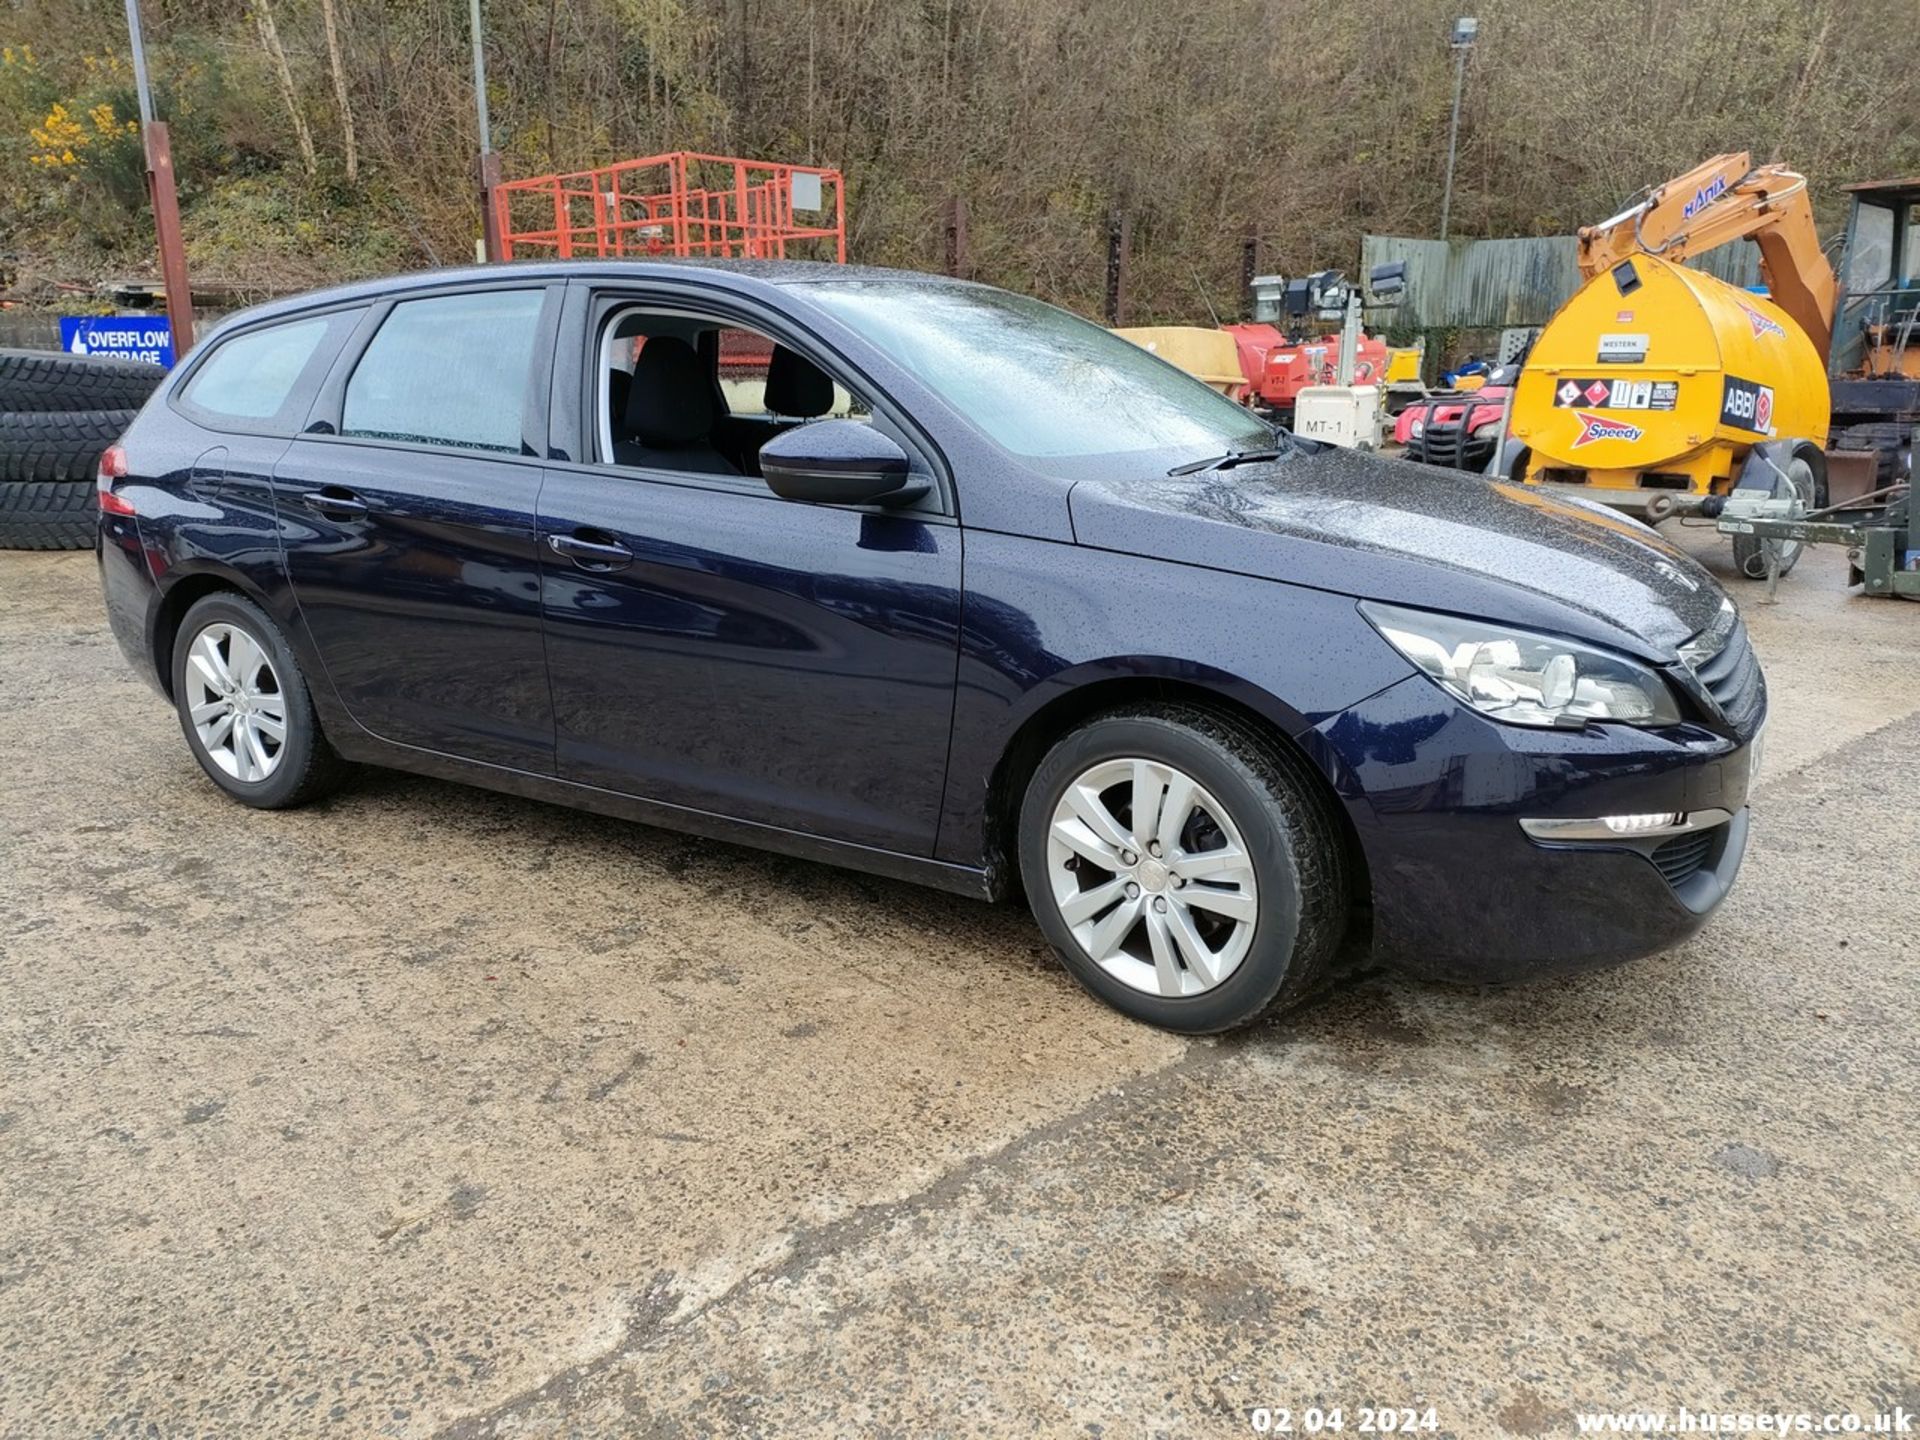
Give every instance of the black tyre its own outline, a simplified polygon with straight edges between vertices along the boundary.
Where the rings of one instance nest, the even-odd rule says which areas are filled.
[[[0,481],[55,482],[95,479],[100,454],[117,440],[132,422],[136,411],[116,410],[45,412],[0,412]]]
[[[64,550],[91,549],[96,541],[97,513],[93,480],[48,482],[0,482],[0,549],[33,550]]]
[[[60,352],[0,350],[0,411],[74,411],[138,409],[149,398],[166,373],[163,366],[113,357],[76,356]]]
[[[1326,973],[1344,933],[1349,904],[1348,857],[1330,795],[1297,753],[1244,720],[1187,703],[1116,710],[1059,740],[1038,766],[1024,795],[1019,821],[1020,872],[1037,921],[1067,968],[1089,991],[1126,1014],[1169,1030],[1199,1035],[1237,1028],[1310,995]]]
[[[304,676],[281,630],[260,607],[238,594],[222,593],[203,597],[188,610],[177,632],[171,671],[176,707],[189,747],[210,778],[233,798],[260,809],[290,808],[316,799],[338,786],[346,770],[321,732]]]

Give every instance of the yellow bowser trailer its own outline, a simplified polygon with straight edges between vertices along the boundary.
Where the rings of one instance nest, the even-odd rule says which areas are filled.
[[[1755,166],[1743,152],[1720,155],[1645,193],[1634,205],[1577,235],[1581,286],[1535,341],[1511,402],[1509,438],[1498,459],[1501,472],[1540,486],[1562,487],[1656,522],[1676,512],[1718,516],[1732,491],[1799,513],[1826,505],[1826,444],[1831,415],[1826,356],[1833,330],[1838,285],[1820,245],[1804,177],[1780,165]],[[1738,289],[1680,262],[1738,238],[1754,242],[1770,299]],[[1801,545],[1735,534],[1734,549],[1740,571],[1757,579],[1792,568]]]
[[[1656,522],[1676,513],[1718,514],[1718,500],[1738,485],[1756,485],[1784,494],[1789,486],[1808,510],[1824,505],[1825,448],[1831,412],[1825,363],[1804,331],[1772,302],[1692,269],[1641,253],[1590,279],[1543,329],[1527,359],[1513,402],[1512,435],[1526,446],[1526,482],[1573,491]],[[1740,554],[1741,569],[1763,576],[1767,560]]]

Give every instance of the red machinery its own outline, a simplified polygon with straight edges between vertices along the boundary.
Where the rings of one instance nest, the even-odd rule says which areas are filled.
[[[503,260],[536,256],[767,258],[816,258],[845,262],[844,182],[838,170],[673,151],[586,171],[505,182],[493,186],[492,199]]]
[[[1336,333],[1316,338],[1292,339],[1272,324],[1256,322],[1223,326],[1234,339],[1249,390],[1248,401],[1257,408],[1272,413],[1284,423],[1290,422],[1299,390],[1311,385],[1336,384],[1341,337]],[[1388,360],[1387,347],[1381,339],[1362,335],[1357,343],[1353,385],[1383,384]]]
[[[1505,367],[1495,372],[1481,389],[1470,392],[1439,392],[1416,402],[1400,413],[1395,424],[1394,442],[1405,448],[1405,458],[1430,465],[1482,472],[1493,457],[1516,367]]]

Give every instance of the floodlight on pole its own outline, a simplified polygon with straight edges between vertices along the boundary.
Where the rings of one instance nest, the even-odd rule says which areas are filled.
[[[1446,240],[1449,234],[1451,201],[1467,58],[1477,39],[1480,24],[1476,17],[1458,17],[1452,28],[1449,44],[1455,55],[1456,70],[1439,239]]]

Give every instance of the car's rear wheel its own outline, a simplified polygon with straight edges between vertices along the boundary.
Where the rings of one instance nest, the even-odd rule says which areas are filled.
[[[175,705],[190,748],[210,778],[236,800],[256,808],[275,809],[301,805],[335,788],[344,768],[321,733],[303,673],[280,629],[256,604],[236,594],[224,593],[204,597],[189,609],[177,632],[172,670]]]
[[[1185,704],[1122,710],[1097,719],[1060,740],[1038,766],[1026,790],[1019,822],[1021,875],[1036,918],[1070,972],[1093,993],[1127,1014],[1173,1031],[1206,1034],[1236,1028],[1310,994],[1332,960],[1344,930],[1348,901],[1346,852],[1328,796],[1297,755],[1251,724],[1227,714]]]

